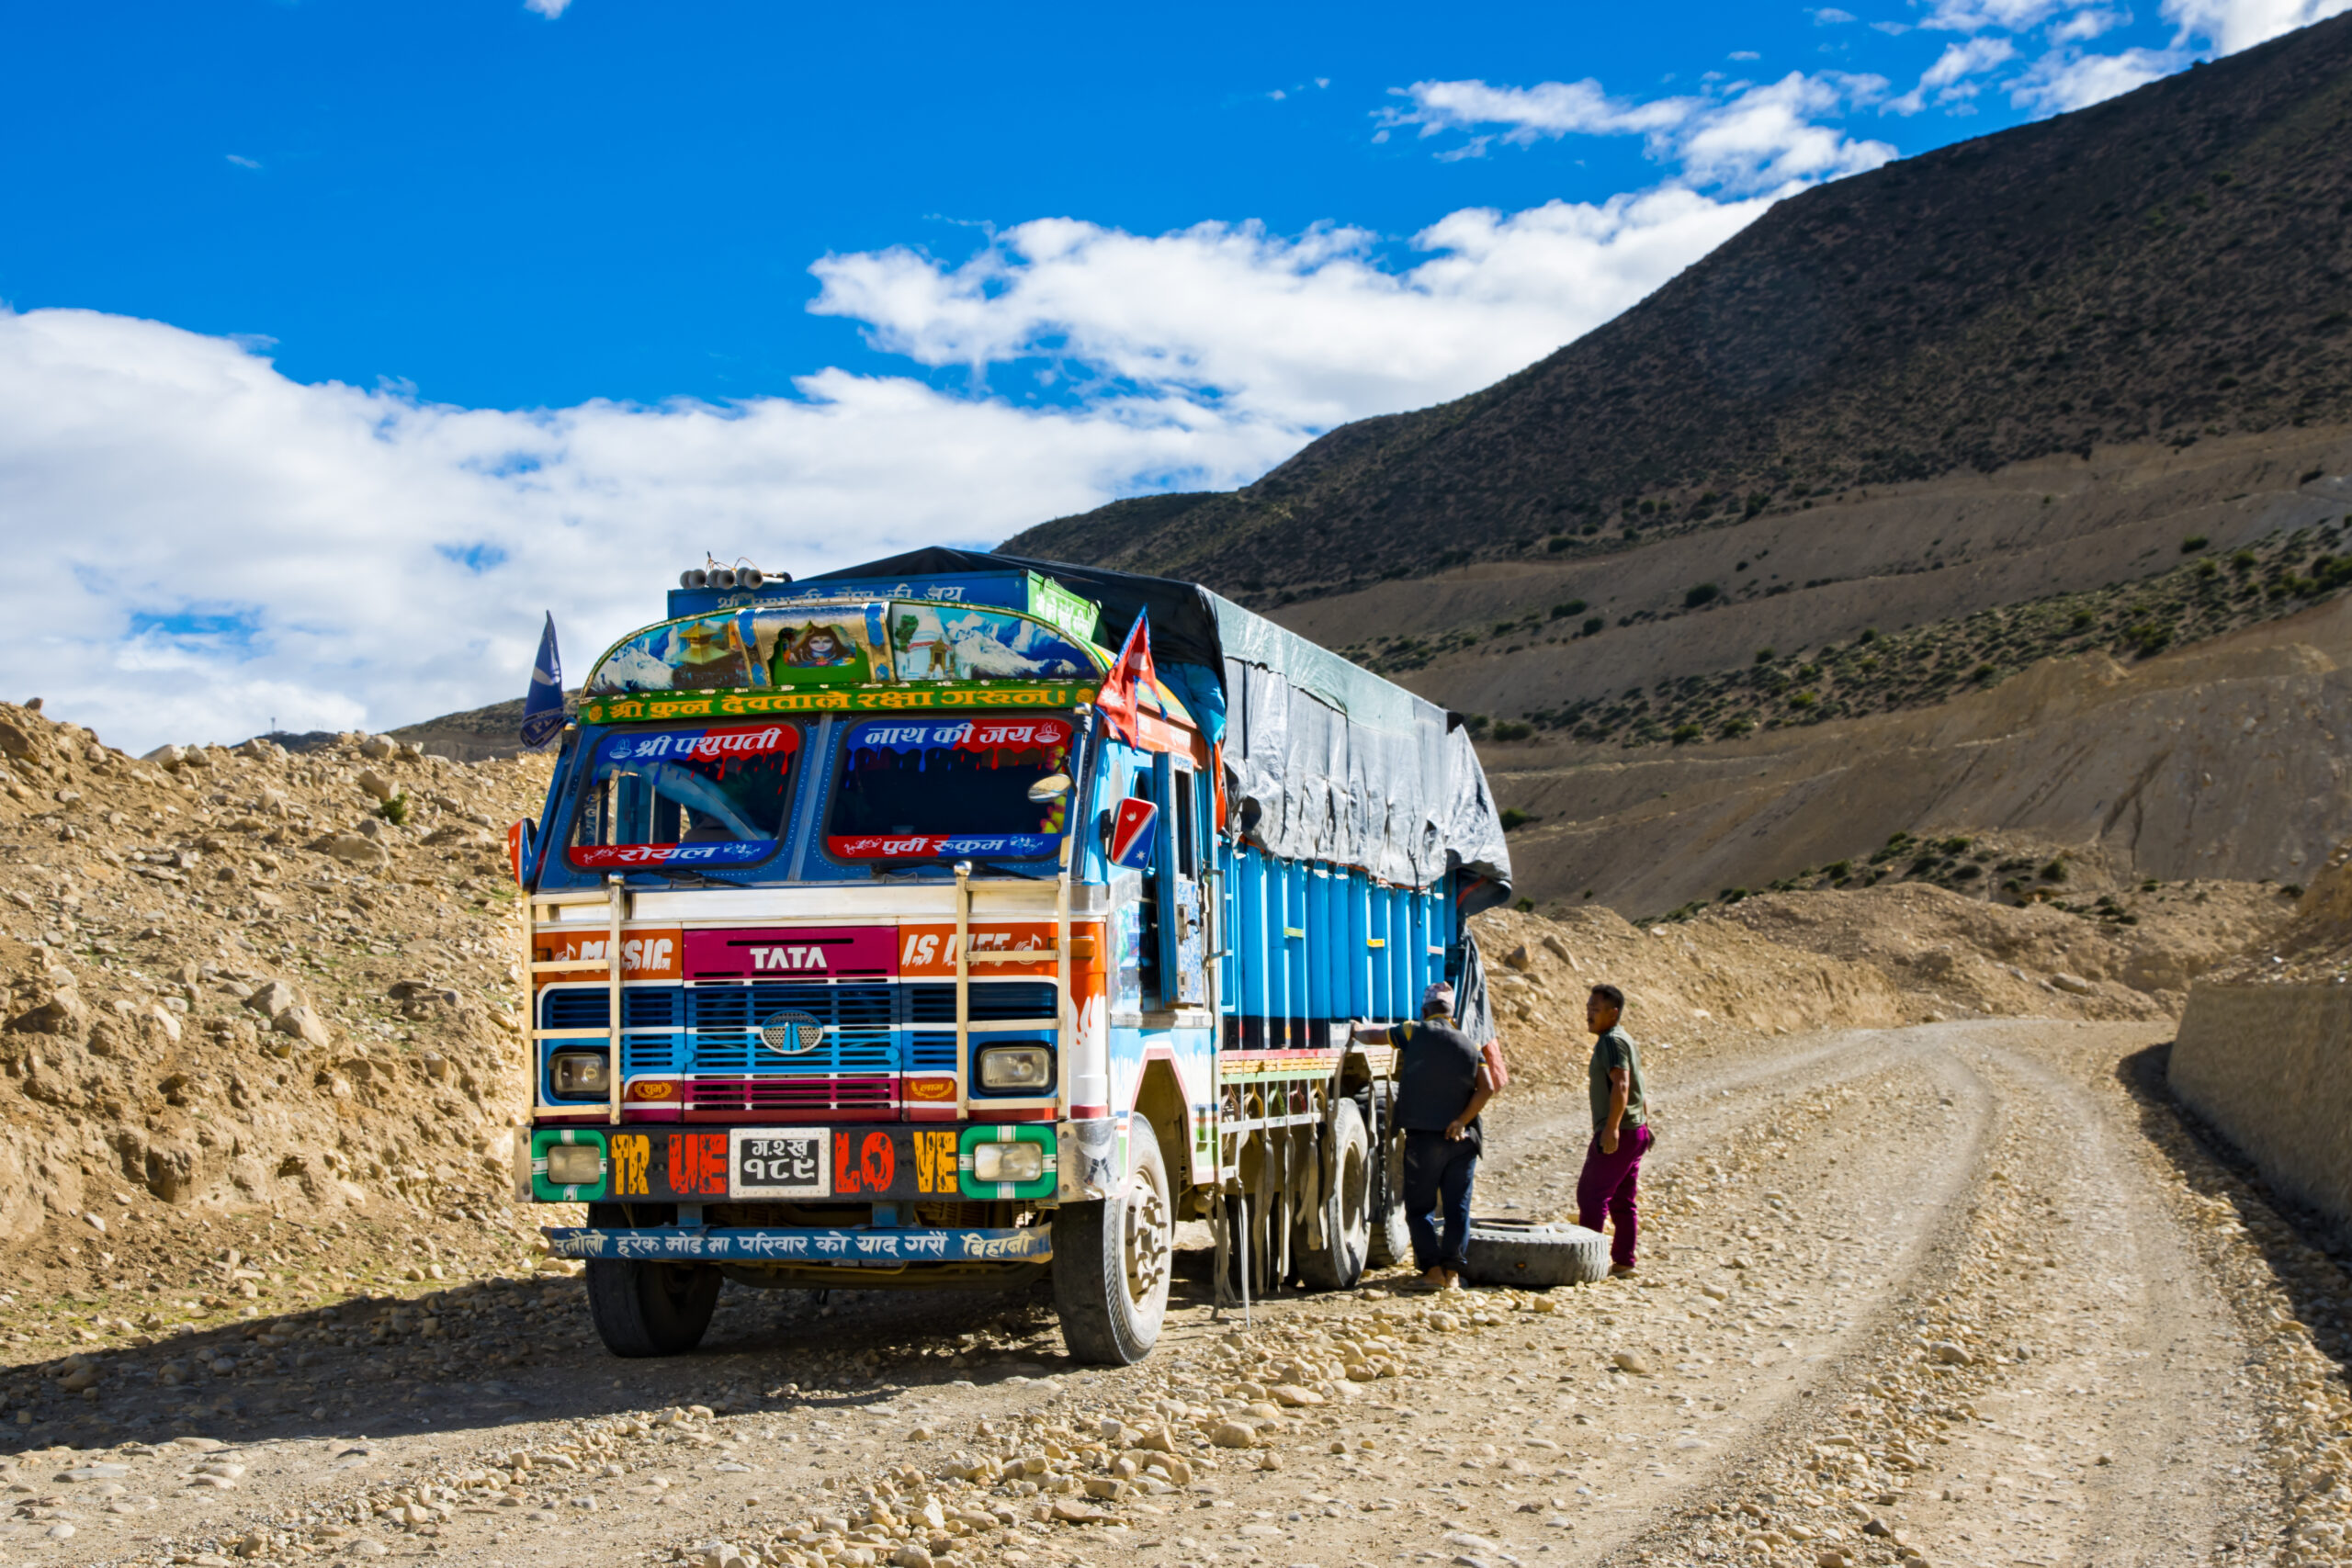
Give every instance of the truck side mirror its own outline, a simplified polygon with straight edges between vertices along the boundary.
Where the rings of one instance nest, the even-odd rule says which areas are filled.
[[[1108,826],[1106,852],[1114,866],[1148,873],[1156,864],[1156,845],[1159,807],[1147,798],[1130,797],[1121,800]]]
[[[1064,798],[1072,791],[1072,780],[1067,773],[1056,773],[1043,777],[1031,785],[1027,792],[1027,799],[1034,804],[1045,804]]]

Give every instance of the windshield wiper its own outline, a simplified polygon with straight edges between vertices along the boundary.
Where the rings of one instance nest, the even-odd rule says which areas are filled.
[[[1029,880],[1048,881],[1055,880],[1057,873],[1035,872],[992,863],[974,862],[974,869]]]
[[[675,882],[691,882],[691,886],[723,887],[739,887],[745,885],[730,880],[715,877],[700,867],[684,867],[672,868],[658,866],[639,867],[627,874],[662,876]]]

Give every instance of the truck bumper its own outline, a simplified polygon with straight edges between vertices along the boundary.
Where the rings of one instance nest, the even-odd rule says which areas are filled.
[[[911,1264],[983,1262],[1035,1263],[1051,1259],[1051,1227],[1042,1225],[1017,1228],[907,1229],[662,1226],[622,1229],[543,1228],[552,1256],[560,1258],[756,1264],[899,1269]]]

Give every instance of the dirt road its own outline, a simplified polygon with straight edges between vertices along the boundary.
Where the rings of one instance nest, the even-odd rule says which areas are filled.
[[[1042,1310],[985,1299],[729,1293],[705,1352],[679,1362],[620,1364],[592,1346],[571,1282],[548,1286],[539,1366],[485,1370],[499,1333],[515,1330],[516,1290],[490,1284],[444,1293],[434,1337],[340,1348],[341,1325],[281,1325],[280,1395],[175,1406],[128,1365],[100,1393],[155,1443],[17,1454],[0,1561],[292,1562],[322,1553],[579,1566],[726,1546],[773,1562],[1391,1563],[1676,1562],[2241,1563],[2346,1561],[2345,1278],[2185,1133],[2155,1090],[2150,1028],[2019,1022],[1810,1035],[1657,1063],[1661,1144],[1645,1176],[1645,1251],[1639,1283],[1428,1298],[1383,1291],[1261,1303],[1248,1325],[1213,1319],[1200,1281],[1149,1362],[1118,1373],[1069,1368]],[[1581,1095],[1519,1095],[1494,1113],[1479,1206],[1546,1214],[1569,1202],[1586,1130]]]

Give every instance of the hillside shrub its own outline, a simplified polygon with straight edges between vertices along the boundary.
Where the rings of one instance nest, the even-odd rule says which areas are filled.
[[[1591,616],[1583,623],[1580,635],[1587,637],[1597,635],[1605,629],[1606,624],[1605,618],[1600,616]]]
[[[1535,727],[1531,723],[1513,721],[1503,721],[1493,724],[1490,735],[1495,741],[1503,742],[1522,740],[1532,738],[1535,732]]]
[[[1553,605],[1549,613],[1549,618],[1555,620],[1564,619],[1582,613],[1587,607],[1587,602],[1577,599]]]
[[[2191,554],[2207,548],[2209,542],[2207,536],[2197,535],[2186,537],[2181,541],[2179,548],[2183,554]]]
[[[1720,586],[1713,582],[1704,582],[1693,586],[1686,591],[1683,603],[1686,608],[1696,608],[1713,602],[1722,596]]]

